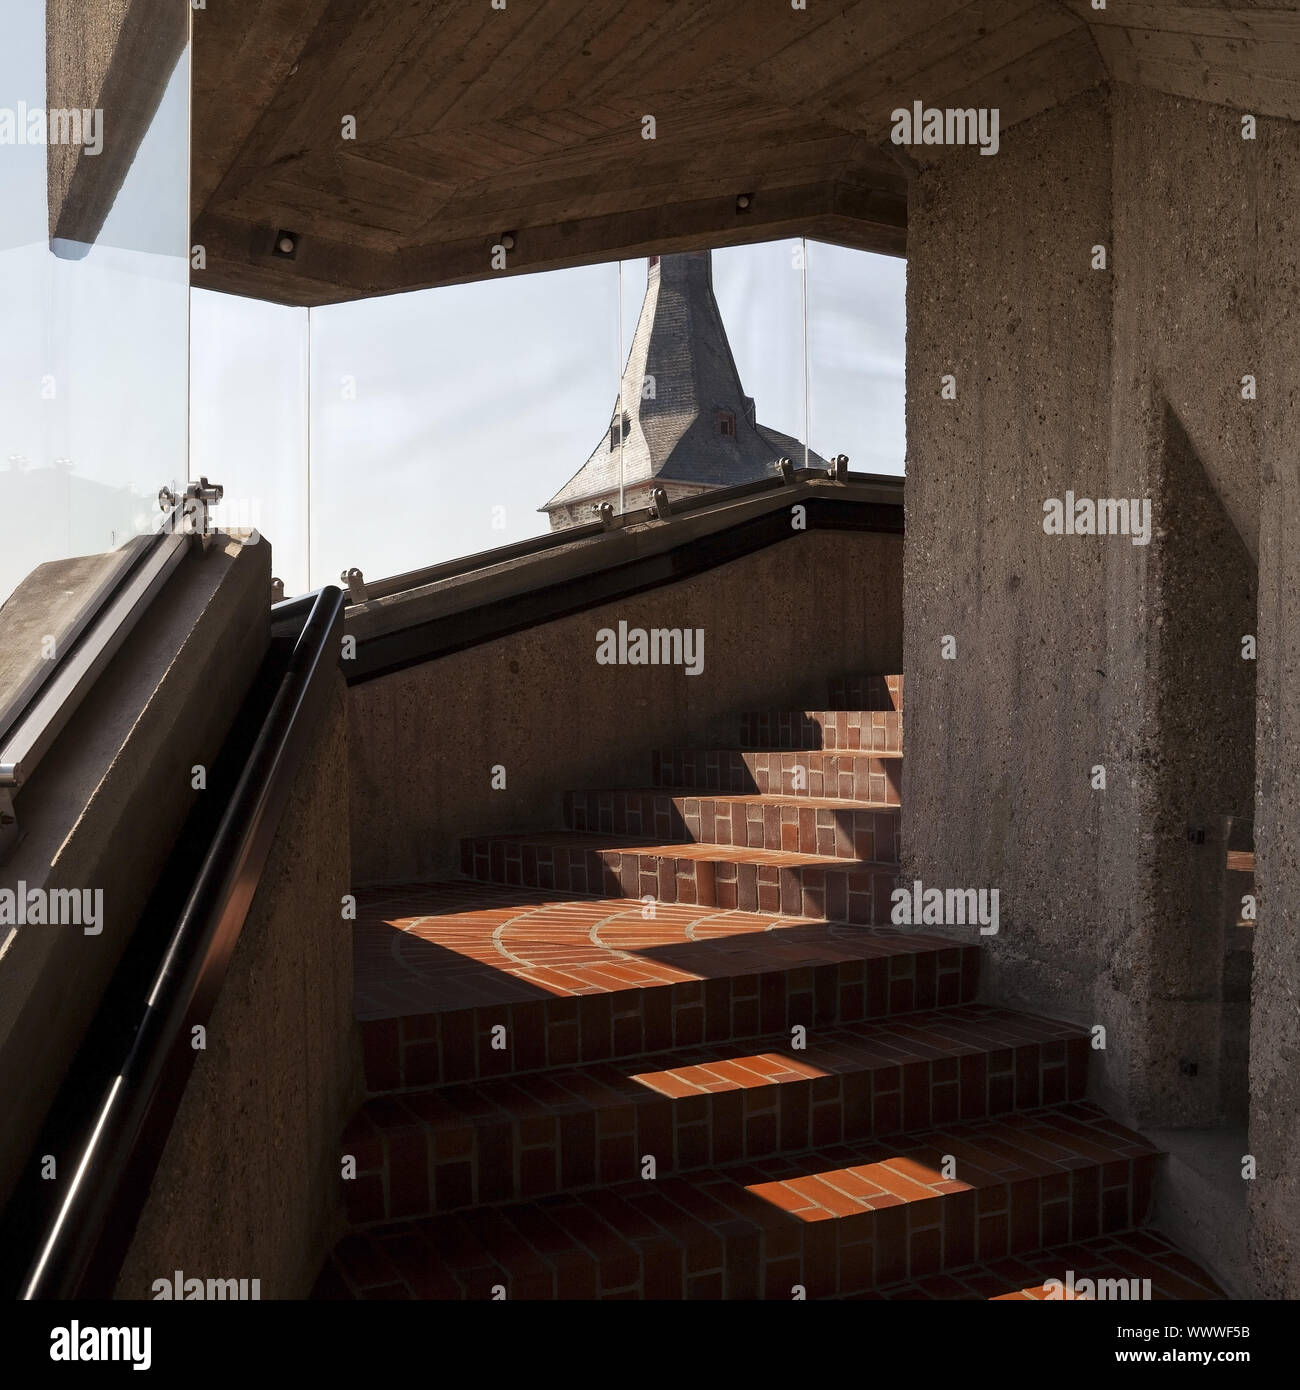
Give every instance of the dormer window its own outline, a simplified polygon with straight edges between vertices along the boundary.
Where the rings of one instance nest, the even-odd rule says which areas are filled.
[[[621,415],[621,430],[619,418],[611,422],[609,447],[611,451],[615,450],[627,437],[630,431],[630,418],[626,412]]]
[[[735,438],[736,432],[736,417],[733,412],[718,411],[718,423],[719,433],[723,436]]]

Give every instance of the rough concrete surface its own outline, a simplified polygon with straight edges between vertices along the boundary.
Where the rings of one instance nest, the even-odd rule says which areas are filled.
[[[79,621],[88,613],[124,557],[120,551],[48,562],[35,568],[0,606],[0,737],[31,699],[56,659],[64,653]],[[123,549],[140,548],[135,541]]]
[[[1262,371],[1259,412],[1260,539],[1259,546],[1259,657],[1257,731],[1256,883],[1262,919],[1256,934],[1251,1011],[1250,1144],[1260,1175],[1249,1187],[1251,1261],[1259,1294],[1272,1297],[1300,1298],[1300,1031],[1300,760],[1300,478],[1297,465],[1296,421],[1300,411],[1300,126],[1263,120],[1255,167],[1259,234],[1257,264]]]
[[[1146,553],[1127,541],[1045,535],[1042,504],[1049,497],[1108,495],[1111,279],[1089,267],[1089,247],[1112,240],[1109,105],[1104,92],[1093,92],[1011,131],[994,160],[961,151],[918,177],[909,212],[904,672],[909,683],[903,797],[904,872],[936,887],[999,887],[1001,932],[985,941],[985,983],[995,996],[1031,996],[1039,1008],[1094,1020],[1090,1000],[1098,969],[1097,937],[1104,877],[1097,847],[1102,805],[1089,786],[1090,768],[1109,759],[1103,704],[1114,666],[1107,653],[1112,623],[1132,612]],[[943,376],[956,377],[956,400],[940,397]],[[944,658],[943,638],[955,638],[956,658]],[[1122,787],[1120,768],[1110,767],[1111,787]]]
[[[1098,1096],[1121,1117],[1145,1125],[1222,1125],[1231,1091],[1242,1087],[1242,1020],[1224,975],[1215,824],[1254,811],[1260,903],[1250,1027],[1251,1144],[1261,1175],[1250,1187],[1252,1278],[1259,1294],[1296,1296],[1300,1191],[1286,1161],[1300,1139],[1298,869],[1294,843],[1300,657],[1294,435],[1300,336],[1297,254],[1300,129],[1261,117],[1257,142],[1243,141],[1236,111],[1114,84],[1009,130],[994,161],[957,150],[917,176],[909,212],[908,453],[904,668],[910,685],[903,805],[904,871],[936,886],[1000,888],[1002,932],[986,942],[986,994],[1107,1029],[1092,1069]],[[1153,540],[1045,535],[1042,502],[1069,489],[1079,497],[1152,498]],[[1241,660],[1241,638],[1258,628],[1259,662]],[[940,399],[941,374],[957,376],[957,400]],[[1241,377],[1257,376],[1258,400],[1242,400]],[[957,637],[957,659],[942,659],[943,635]],[[1107,247],[1107,270],[1089,265],[1096,245]],[[1105,766],[1106,790],[1090,785],[1093,767]]]
[[[192,551],[130,635],[17,798],[17,813],[25,837],[0,867],[0,886],[103,891],[102,931],[90,936],[74,925],[0,927],[0,1113],[6,1118],[0,1146],[0,1201],[7,1197],[53,1097],[196,795],[191,770],[213,760],[263,658],[269,638],[269,547],[228,544]]]
[[[361,1087],[359,1039],[352,1016],[352,940],[340,903],[348,889],[347,734],[345,694],[339,678],[308,759],[297,779],[207,1031],[207,1049],[197,1059],[116,1290],[119,1297],[150,1299],[152,1282],[181,1270],[187,1277],[260,1280],[261,1298],[306,1298],[327,1251],[341,1232],[340,1140],[345,1123],[359,1102]]]

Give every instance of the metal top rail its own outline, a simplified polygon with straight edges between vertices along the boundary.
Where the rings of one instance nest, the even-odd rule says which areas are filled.
[[[898,476],[849,471],[847,457],[839,454],[830,468],[795,468],[789,459],[779,460],[777,473],[771,477],[670,501],[662,489],[654,488],[651,505],[618,513],[609,502],[592,505],[595,520],[377,580],[367,581],[359,567],[344,570],[339,577],[347,587],[351,607],[484,569],[596,539],[655,521],[665,522],[694,515],[799,484],[830,482],[880,487],[901,499],[903,479]]]

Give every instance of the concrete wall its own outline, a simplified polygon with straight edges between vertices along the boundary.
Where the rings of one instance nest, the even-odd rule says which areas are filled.
[[[352,1016],[352,933],[341,917],[341,898],[348,890],[346,699],[340,676],[310,757],[300,772],[208,1028],[207,1049],[198,1057],[120,1278],[116,1296],[150,1299],[152,1282],[180,1271],[194,1278],[258,1278],[263,1298],[304,1298],[343,1225],[339,1197],[340,1136],[361,1095],[359,1042]]]
[[[935,885],[999,887],[1003,930],[986,945],[987,994],[1107,1029],[1107,1048],[1092,1055],[1095,1092],[1119,1115],[1143,1125],[1212,1126],[1231,1122],[1241,1087],[1241,1014],[1225,1007],[1217,818],[1256,814],[1260,908],[1252,1013],[1250,1146],[1262,1165],[1250,1192],[1256,1289],[1295,1296],[1300,1202],[1282,1159],[1296,1137],[1297,863],[1281,830],[1295,797],[1296,654],[1295,459],[1286,421],[1297,399],[1296,243],[1300,140],[1296,125],[1261,118],[1257,142],[1242,141],[1239,112],[1115,85],[1006,131],[996,159],[955,150],[916,177],[909,230],[908,434],[905,669],[910,683],[904,794],[905,870]],[[1071,488],[1077,496],[1152,498],[1153,541],[1044,535],[1042,502]],[[1258,797],[1255,792],[1256,664],[1241,660],[1241,636],[1254,630],[1258,591]],[[940,399],[941,374],[957,376],[957,400]],[[1258,377],[1259,400],[1241,400],[1243,375]],[[941,659],[942,635],[958,637],[957,660]],[[1107,247],[1107,269],[1090,268],[1093,246]],[[1089,785],[1093,766],[1106,767],[1106,790]]]
[[[1258,403],[1259,535],[1259,640],[1257,747],[1256,880],[1263,915],[1256,936],[1251,1012],[1250,1149],[1259,1163],[1259,1178],[1249,1187],[1251,1260],[1259,1293],[1271,1297],[1300,1298],[1300,1178],[1294,1157],[1300,1150],[1300,848],[1295,830],[1300,821],[1300,478],[1297,466],[1296,421],[1300,414],[1300,177],[1300,127],[1266,120],[1255,156],[1254,192],[1260,239],[1256,263],[1262,392]]]
[[[0,888],[100,890],[103,895],[102,931],[91,936],[74,926],[0,926],[0,1113],[6,1118],[0,1143],[0,1202],[7,1198],[36,1134],[195,798],[191,769],[213,761],[268,647],[269,546],[228,544],[191,551],[122,647],[16,800],[18,820],[26,836],[0,867]],[[0,612],[0,640],[39,640],[39,626],[21,622],[22,609],[47,605],[49,588],[59,589],[85,567],[77,560],[43,566],[24,582]]]
[[[717,721],[749,707],[823,708],[829,676],[862,671],[893,672],[901,660],[901,537],[820,530],[800,534],[696,577],[509,636],[351,688],[352,831],[353,869],[358,884],[455,872],[459,835],[561,826],[561,797],[565,788],[648,785],[651,749],[703,741]],[[686,676],[680,667],[597,665],[596,632],[621,620],[632,626],[704,628],[704,662],[700,675]],[[506,767],[506,789],[491,790],[493,766]]]

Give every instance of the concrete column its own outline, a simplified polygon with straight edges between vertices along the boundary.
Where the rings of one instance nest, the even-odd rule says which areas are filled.
[[[905,872],[937,887],[998,887],[1002,931],[985,942],[987,995],[1105,1029],[1105,1049],[1093,1052],[1094,1093],[1119,1116],[1142,1125],[1223,1129],[1244,1118],[1246,1012],[1225,972],[1221,817],[1255,818],[1261,923],[1255,932],[1249,1146],[1261,1165],[1250,1195],[1254,1276],[1260,1292],[1282,1292],[1300,1201],[1283,1161],[1297,1133],[1300,868],[1290,838],[1300,786],[1300,584],[1294,418],[1300,357],[1299,273],[1300,131],[1290,122],[1259,119],[1255,140],[1243,140],[1242,112],[1113,85],[1006,130],[995,158],[953,148],[914,178],[909,224],[908,457],[904,667],[910,682],[904,801]],[[1151,538],[1045,535],[1042,504],[1070,490],[1079,498],[1151,499]],[[1258,635],[1259,662],[1242,659],[1245,635]],[[943,399],[944,376],[955,377],[956,399]],[[943,637],[956,639],[955,659],[943,658]]]
[[[909,686],[903,804],[906,874],[938,887],[998,887],[1001,933],[986,940],[985,982],[994,996],[1110,1026],[1110,1059],[1124,1057],[1127,1044],[1116,1018],[1098,1018],[1092,999],[1105,957],[1105,894],[1122,886],[1102,860],[1105,813],[1134,822],[1131,787],[1107,745],[1109,703],[1122,698],[1131,717],[1141,717],[1140,691],[1128,654],[1112,651],[1145,590],[1147,548],[1043,533],[1043,499],[1111,495],[1110,410],[1114,277],[1091,268],[1092,246],[1111,244],[1111,108],[1105,91],[1096,90],[1005,133],[998,155],[986,159],[970,148],[951,150],[914,183],[909,229],[904,667]],[[1108,763],[1106,793],[1091,790],[1091,768]],[[955,657],[944,657],[945,637],[955,641]]]
[[[1258,1176],[1249,1187],[1250,1255],[1259,1296],[1300,1299],[1300,1176],[1295,1159],[1300,1150],[1300,447],[1296,436],[1300,411],[1300,126],[1283,122],[1261,123],[1255,206],[1260,236],[1257,269],[1260,308],[1259,489],[1259,644],[1257,734],[1256,883],[1262,917],[1256,932],[1251,1008],[1250,1113],[1249,1148],[1258,1165]]]

